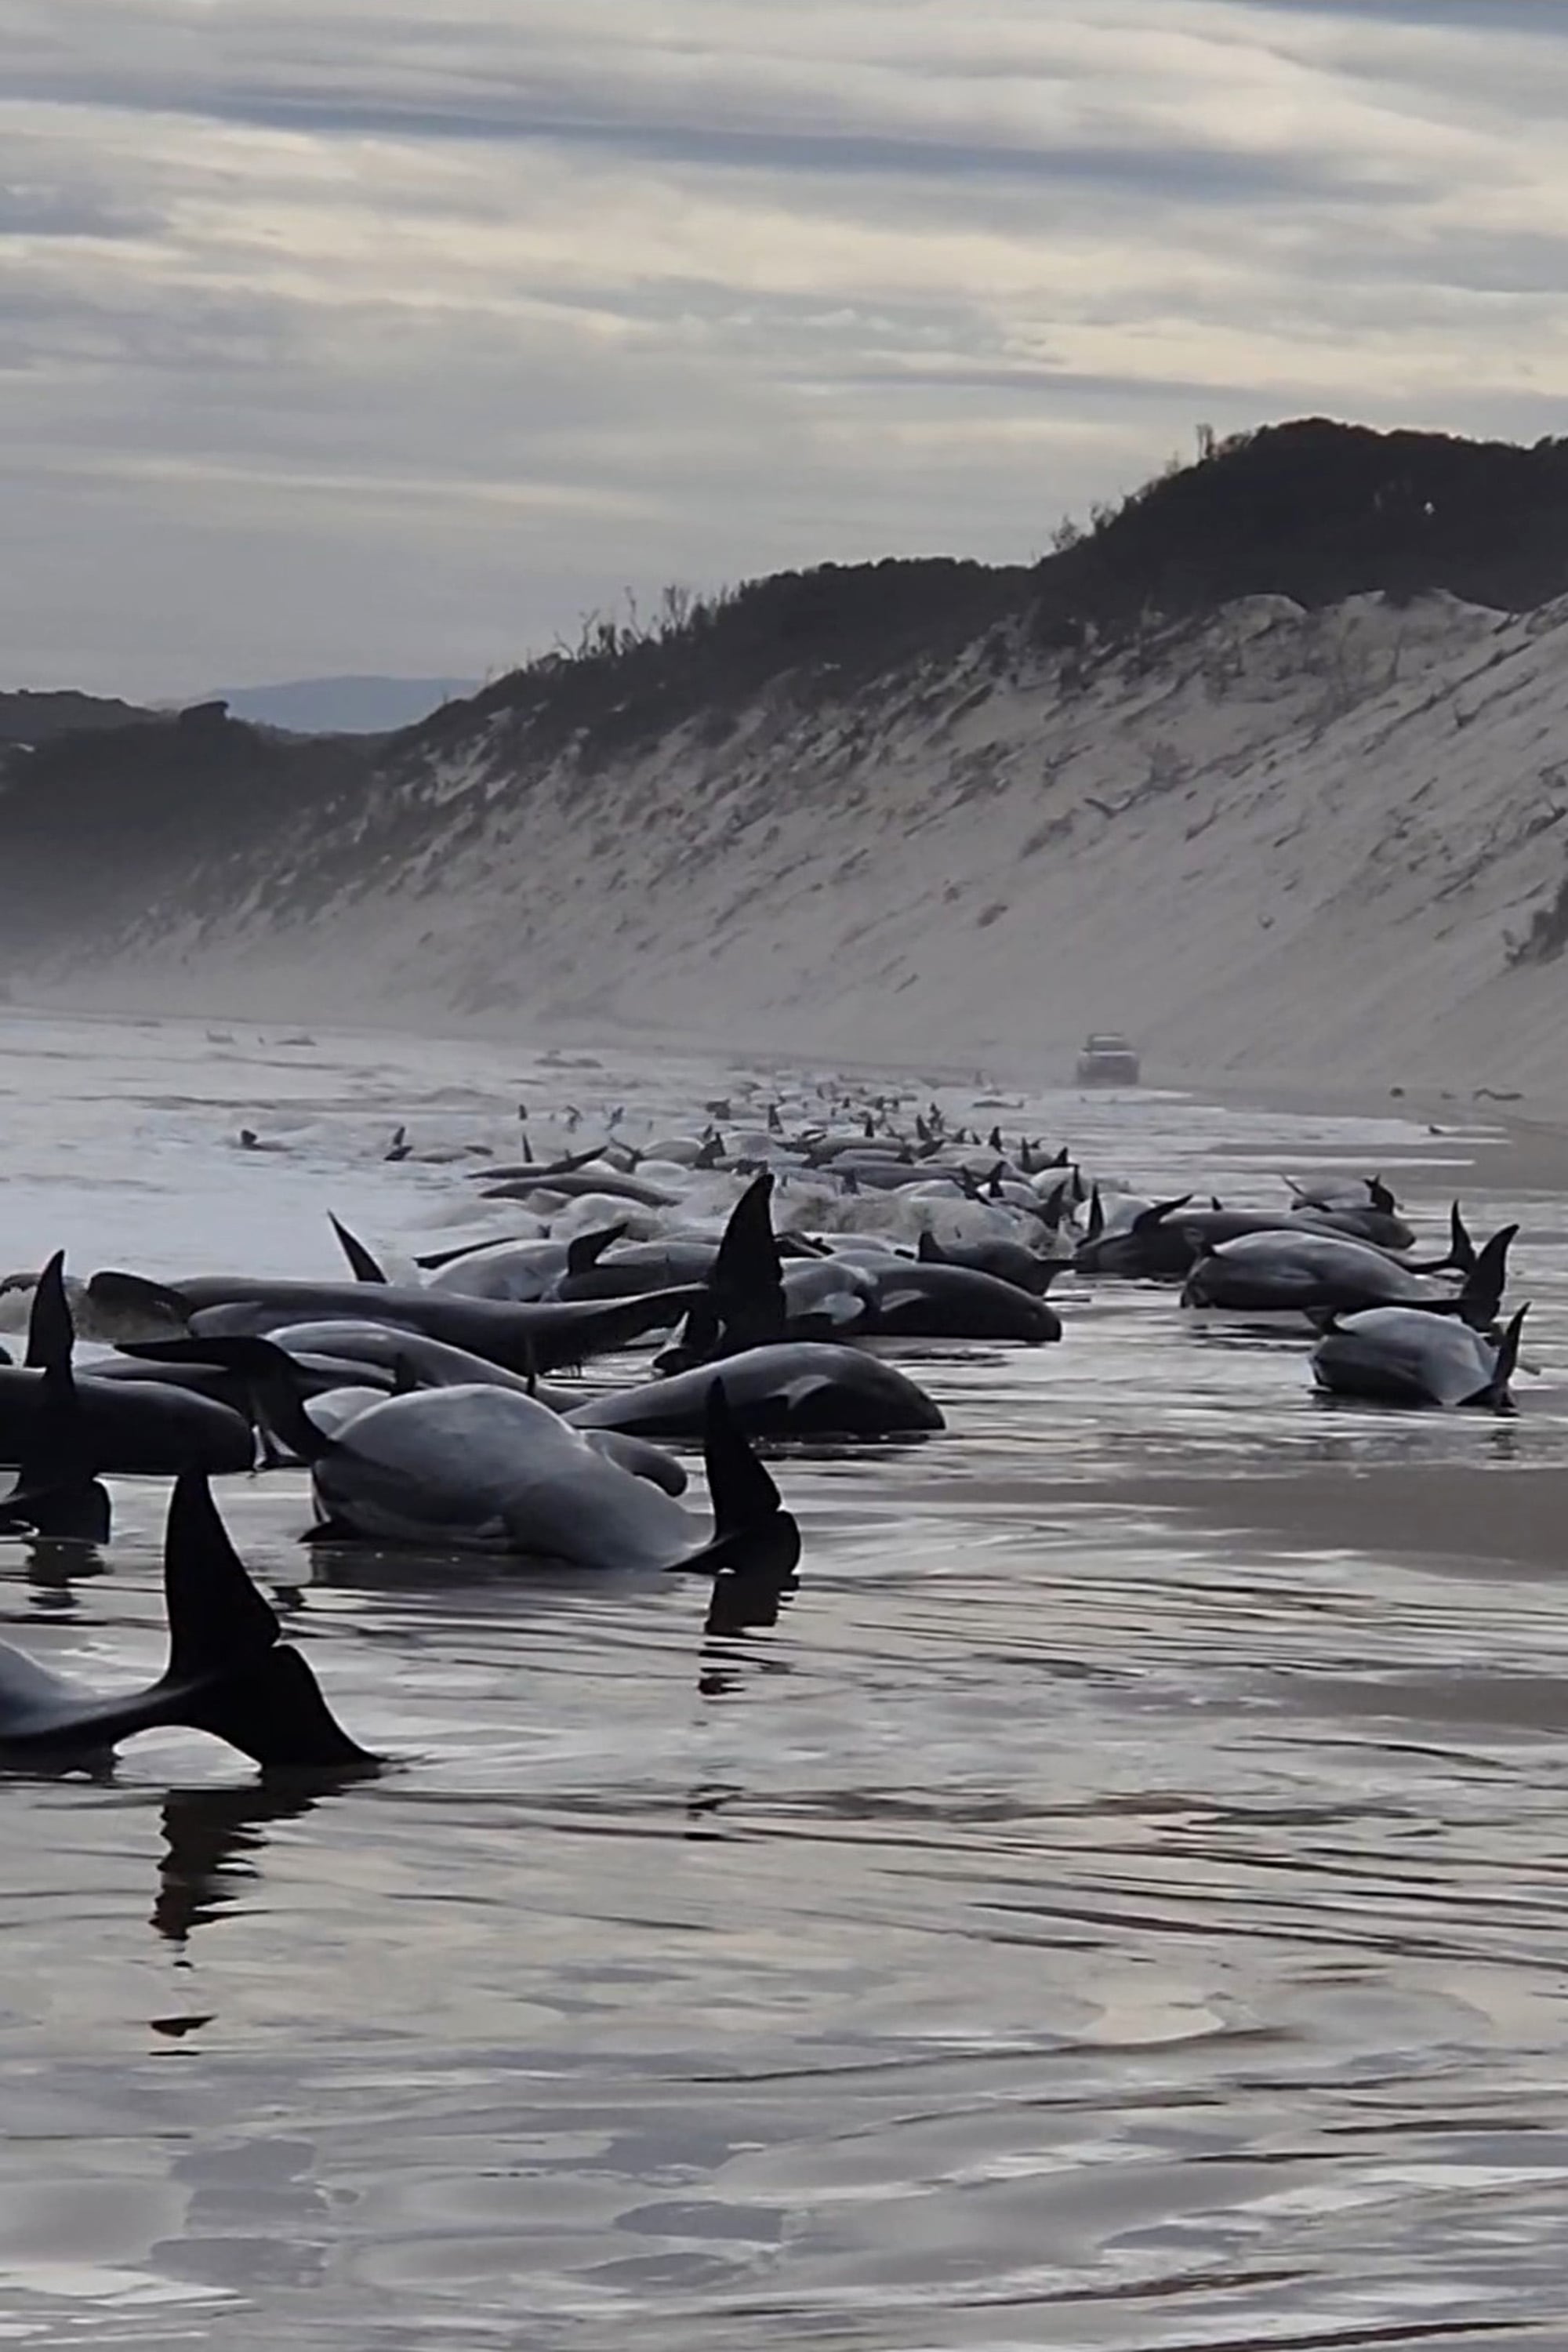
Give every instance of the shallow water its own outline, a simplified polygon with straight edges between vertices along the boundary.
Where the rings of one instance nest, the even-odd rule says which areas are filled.
[[[950,1412],[952,1434],[921,1446],[785,1460],[778,1474],[805,1533],[802,1591],[773,1633],[707,1640],[688,1589],[542,1580],[300,1551],[309,1507],[295,1475],[228,1483],[225,1513],[349,1725],[400,1760],[381,1781],[278,1795],[195,1734],[137,1742],[109,1783],[0,1780],[0,2341],[45,2345],[610,2348],[1158,2347],[1562,2342],[1568,2312],[1567,1612],[1551,1559],[1475,1559],[1443,1498],[1568,1463],[1562,1207],[1491,1192],[1465,1181],[1479,1224],[1523,1213],[1520,1292],[1539,1302],[1517,1422],[1331,1410],[1312,1400],[1300,1340],[1194,1326],[1165,1291],[1064,1286],[1061,1348],[904,1350]],[[75,1265],[336,1272],[323,1208],[415,1246],[453,1220],[460,1174],[379,1159],[391,1126],[413,1109],[418,1137],[516,1136],[513,1102],[689,1106],[724,1075],[674,1062],[565,1073],[490,1047],[334,1036],[291,1047],[239,1032],[16,1017],[0,1025],[0,1257],[22,1267],[63,1241]],[[1272,1170],[1378,1164],[1410,1199],[1435,1204],[1470,1150],[1398,1124],[1239,1114],[1156,1096],[1041,1098],[1027,1122],[1139,1187],[1268,1195]],[[104,1685],[156,1665],[161,1490],[124,1482],[106,1555],[0,1541],[5,1638]],[[1365,1493],[1366,1538],[1314,1542],[1310,1502]],[[1286,1474],[1268,1534],[1214,1502]],[[1431,1506],[1402,1523],[1378,1481],[1401,1470]],[[242,1154],[229,1139],[244,1118],[289,1150]]]

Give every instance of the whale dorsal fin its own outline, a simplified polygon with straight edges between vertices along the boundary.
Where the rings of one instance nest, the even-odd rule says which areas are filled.
[[[1163,1223],[1166,1218],[1190,1204],[1193,1198],[1191,1194],[1155,1203],[1134,1219],[1131,1229],[1133,1234],[1146,1234]]]
[[[577,1236],[568,1244],[567,1271],[569,1276],[586,1273],[595,1266],[605,1251],[625,1236],[628,1228],[624,1222],[608,1228]]]
[[[29,1424],[21,1450],[13,1493],[0,1499],[0,1526],[24,1524],[46,1538],[99,1542],[108,1539],[110,1512],[107,1492],[97,1483],[89,1434],[72,1374],[74,1328],[63,1283],[64,1253],[56,1253],[40,1276],[29,1320],[26,1364],[42,1372],[42,1408]]]
[[[329,1221],[356,1281],[364,1284],[386,1285],[387,1276],[374,1255],[336,1216],[329,1213]]]
[[[36,1287],[29,1317],[26,1361],[27,1367],[63,1376],[68,1383],[74,1346],[74,1327],[64,1286],[64,1252],[57,1252],[43,1269]]]

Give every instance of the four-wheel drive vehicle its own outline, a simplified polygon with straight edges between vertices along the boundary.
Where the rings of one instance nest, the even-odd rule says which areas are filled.
[[[1077,1062],[1077,1078],[1079,1085],[1136,1085],[1140,1077],[1140,1059],[1125,1036],[1113,1033],[1091,1033]]]

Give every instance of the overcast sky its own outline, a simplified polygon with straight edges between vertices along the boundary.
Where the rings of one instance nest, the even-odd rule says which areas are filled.
[[[1531,438],[1568,429],[1568,0],[5,0],[0,115],[0,684],[75,685],[144,696],[348,669],[479,675],[513,663],[629,584],[709,583],[816,561],[933,551],[1029,561],[1058,520],[1193,451],[1194,433],[1308,412]]]

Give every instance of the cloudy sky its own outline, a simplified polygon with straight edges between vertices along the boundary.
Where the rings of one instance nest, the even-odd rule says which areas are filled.
[[[937,551],[1028,561],[1061,514],[1133,485],[1195,436],[1308,411],[1535,439],[1568,425],[1568,0],[4,0],[0,123],[0,684],[72,684],[144,696],[344,669],[483,675],[550,641],[625,585],[717,582],[820,560]]]

